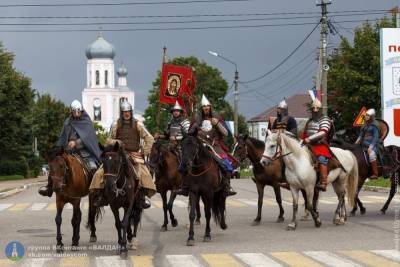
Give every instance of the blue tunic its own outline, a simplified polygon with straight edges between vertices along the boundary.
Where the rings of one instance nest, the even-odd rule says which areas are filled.
[[[373,123],[370,123],[362,127],[359,137],[361,141],[362,146],[367,148],[371,146],[372,145],[376,153],[377,151],[377,144],[379,140],[379,129],[377,125]]]

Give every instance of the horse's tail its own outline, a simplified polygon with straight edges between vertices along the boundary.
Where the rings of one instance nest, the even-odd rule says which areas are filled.
[[[215,222],[220,225],[221,229],[225,230],[227,227],[225,220],[226,208],[226,197],[223,189],[220,190],[214,193],[213,201],[212,206],[212,212]]]
[[[358,187],[358,181],[359,177],[358,168],[358,163],[357,159],[354,155],[354,154],[350,152],[354,163],[352,168],[350,171],[347,182],[347,192],[349,204],[354,208],[356,203],[355,202],[355,197],[357,193]]]

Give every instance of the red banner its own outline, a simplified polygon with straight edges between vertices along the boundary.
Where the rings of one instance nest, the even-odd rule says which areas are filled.
[[[174,104],[177,99],[178,103],[185,109],[185,103],[183,97],[186,94],[189,99],[190,106],[192,106],[192,99],[193,91],[195,87],[195,78],[191,67],[171,65],[172,64],[163,64],[161,80],[160,93],[160,103]]]

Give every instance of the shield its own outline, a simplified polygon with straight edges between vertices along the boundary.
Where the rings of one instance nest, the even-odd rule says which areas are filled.
[[[381,141],[384,141],[387,136],[389,132],[389,126],[386,121],[385,121],[381,119],[376,119],[376,120],[378,123],[380,127],[380,137]]]

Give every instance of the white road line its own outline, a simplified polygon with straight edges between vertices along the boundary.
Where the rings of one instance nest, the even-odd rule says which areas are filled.
[[[72,210],[73,208],[73,207],[70,203],[66,203],[64,207],[64,208],[68,210]]]
[[[266,266],[271,267],[281,267],[282,265],[276,262],[270,258],[261,253],[235,253],[234,255],[246,264],[250,266],[251,267],[262,267]]]
[[[0,204],[0,211],[7,209],[13,205],[15,204],[3,203],[5,204]]]
[[[372,252],[379,255],[387,258],[397,262],[400,262],[400,251],[396,250],[371,250],[371,252]]]
[[[195,256],[191,255],[166,255],[166,257],[170,265],[170,266],[177,267],[188,267],[186,266],[195,267],[201,267],[203,266]]]
[[[250,206],[256,206],[258,205],[257,203],[259,202],[255,201],[254,201],[246,199],[234,199],[240,202],[242,202]]]
[[[42,210],[50,203],[33,203],[33,205],[28,209],[34,211]]]
[[[362,265],[360,265],[354,262],[344,258],[337,256],[337,255],[330,252],[324,251],[307,251],[302,253],[328,266],[335,267],[362,267]]]
[[[31,258],[29,259],[25,259],[20,266],[27,267],[41,267],[47,265],[45,264],[54,259],[50,258]]]
[[[188,203],[184,201],[180,200],[175,200],[174,202],[174,206],[181,208],[186,208],[188,207]]]
[[[320,198],[319,203],[328,204],[336,204],[338,203],[333,201],[322,199],[321,200]]]
[[[126,260],[121,259],[120,256],[102,256],[100,257],[96,257],[96,266],[99,267],[103,267],[116,266],[125,267],[129,266],[128,263],[128,261]]]

